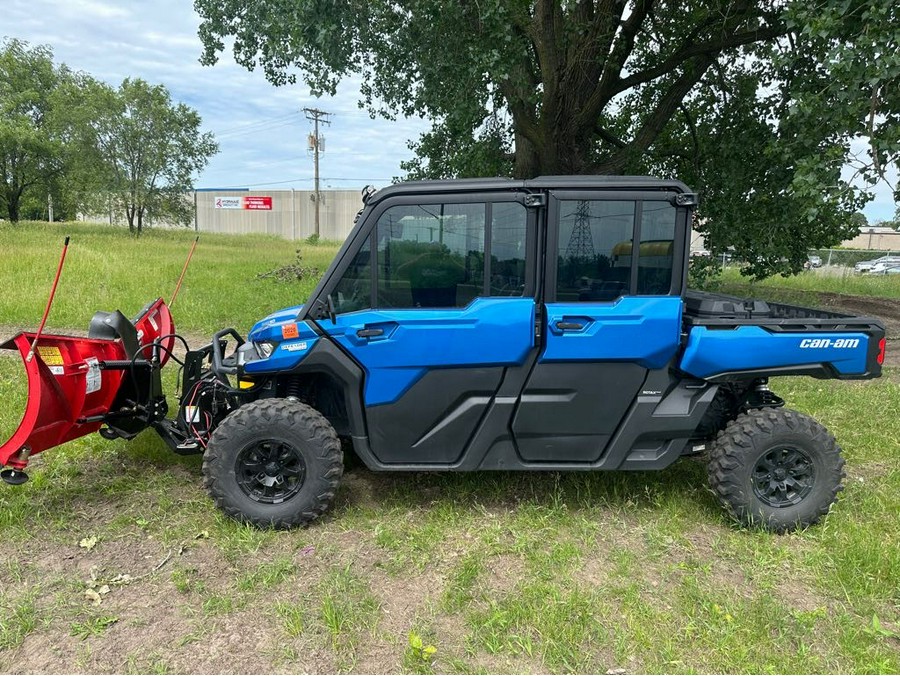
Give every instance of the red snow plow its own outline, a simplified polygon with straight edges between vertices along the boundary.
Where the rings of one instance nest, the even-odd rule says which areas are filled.
[[[87,338],[22,332],[0,345],[0,349],[18,350],[26,370],[28,385],[28,399],[21,423],[10,439],[0,447],[0,466],[11,466],[2,475],[8,483],[22,483],[28,478],[22,471],[31,456],[71,440],[99,430],[103,423],[115,424],[117,416],[128,423],[127,429],[119,429],[115,436],[132,436],[137,433],[135,422],[150,411],[140,410],[147,405],[148,365],[158,370],[168,360],[175,342],[174,326],[169,308],[161,298],[147,305],[132,323],[120,312],[98,312],[92,320]]]
[[[177,426],[165,418],[168,409],[161,385],[160,370],[172,356],[176,339],[183,341],[175,332],[171,312],[162,297],[148,303],[132,321],[119,311],[95,313],[90,323],[87,337],[45,334],[43,330],[53,301],[69,243],[67,236],[45,311],[37,332],[22,332],[0,345],[0,349],[18,350],[27,374],[28,395],[24,414],[16,431],[0,448],[0,478],[10,484],[22,484],[29,478],[23,470],[33,455],[96,431],[106,438],[131,438],[149,426],[155,427],[177,452],[192,452],[198,445],[177,432]],[[174,302],[196,245],[195,240],[172,298]],[[206,355],[208,348],[192,354],[195,363]]]

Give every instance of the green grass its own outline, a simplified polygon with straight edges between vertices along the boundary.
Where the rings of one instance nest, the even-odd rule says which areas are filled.
[[[890,368],[881,380],[850,383],[787,377],[771,384],[790,406],[818,417],[835,434],[847,457],[846,491],[822,525],[779,537],[732,526],[707,489],[703,461],[689,458],[662,472],[591,474],[519,473],[374,475],[362,469],[349,472],[330,513],[310,529],[287,532],[259,531],[222,517],[202,491],[199,458],[174,456],[152,432],[128,442],[86,437],[34,458],[27,485],[0,490],[0,671],[61,671],[75,660],[82,670],[142,672],[228,671],[455,673],[589,672],[888,673],[900,671],[900,371]],[[53,317],[54,326],[84,328],[93,309],[136,308],[157,293],[169,293],[190,243],[191,233],[150,232],[140,240],[95,226],[74,226],[70,263]],[[276,308],[302,300],[313,283],[277,284],[254,276],[293,259],[293,244],[264,238],[204,237],[174,315],[188,330],[207,333],[222,326],[222,304],[239,330]],[[0,324],[36,323],[55,263],[57,226],[0,227],[7,291],[0,307]],[[24,403],[19,360],[0,358],[0,429],[14,429]],[[102,581],[127,573],[137,581],[111,589],[96,609],[83,595],[92,570]],[[303,246],[310,260],[324,270],[335,248]],[[90,251],[112,252],[118,245],[124,267]],[[203,299],[208,314],[196,316],[187,298]],[[77,547],[79,539],[98,537],[91,551]],[[219,662],[209,662],[206,644],[214,645]]]
[[[0,593],[0,650],[6,650],[17,647],[37,626],[37,619],[33,596],[29,594],[23,598],[7,600],[5,593]]]
[[[97,225],[24,222],[14,226],[5,222],[0,227],[0,289],[0,323],[37,328],[48,296],[65,235],[72,236],[62,277],[48,326],[86,328],[93,311],[121,309],[127,316],[134,316],[150,299],[171,297],[195,235],[191,230],[148,230],[138,239],[121,229]],[[174,308],[176,328],[191,333],[210,334],[226,326],[235,326],[243,333],[269,312],[304,302],[318,280],[311,279],[296,283],[283,283],[270,279],[258,279],[257,275],[294,262],[297,247],[302,251],[304,264],[324,271],[338,249],[334,243],[308,244],[259,235],[240,237],[203,233]]]
[[[333,647],[339,651],[353,651],[363,631],[373,631],[377,622],[379,603],[372,593],[368,582],[352,571],[350,566],[332,568],[326,575],[321,584],[321,601],[319,617],[330,635]]]
[[[117,617],[105,615],[97,615],[81,621],[72,622],[70,627],[71,635],[83,640],[100,635],[107,630],[108,627],[118,622],[119,618]]]
[[[833,268],[809,270],[800,274],[786,277],[779,275],[757,282],[753,282],[740,274],[737,268],[730,267],[725,270],[720,279],[722,291],[728,293],[761,296],[785,302],[802,302],[811,294],[822,292],[829,293],[890,298],[900,298],[900,275],[872,275],[855,273],[852,268]]]

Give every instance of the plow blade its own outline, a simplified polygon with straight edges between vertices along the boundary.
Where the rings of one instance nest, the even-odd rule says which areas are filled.
[[[146,378],[134,380],[135,364],[144,365],[155,354],[158,358],[158,368],[168,360],[175,339],[171,314],[161,298],[144,308],[133,324],[119,312],[96,314],[91,322],[89,338],[41,334],[34,348],[33,356],[29,358],[36,334],[23,332],[0,345],[0,349],[18,350],[27,374],[28,397],[23,418],[11,438],[0,446],[0,465],[20,470],[26,466],[30,456],[99,430],[123,389],[135,389],[134,400],[142,400],[147,394],[138,392],[139,383],[146,383]]]

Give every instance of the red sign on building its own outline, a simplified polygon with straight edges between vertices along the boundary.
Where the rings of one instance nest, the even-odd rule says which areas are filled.
[[[245,196],[243,199],[243,208],[249,210],[272,210],[273,206],[272,196]]]

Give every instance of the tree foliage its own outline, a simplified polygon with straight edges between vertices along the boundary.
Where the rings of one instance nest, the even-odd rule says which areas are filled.
[[[77,137],[82,160],[78,173],[87,192],[123,211],[131,231],[140,234],[148,220],[164,218],[187,225],[193,214],[193,204],[187,201],[184,194],[192,189],[194,175],[203,169],[218,148],[211,133],[200,133],[201,118],[195,110],[183,104],[173,102],[167,89],[160,85],[151,85],[140,79],[125,79],[118,90],[88,78],[73,94],[73,134]]]
[[[876,181],[886,165],[897,160],[900,104],[900,11],[895,0],[463,0],[453,3],[434,0],[343,2],[336,0],[194,0],[201,19],[202,63],[213,64],[229,42],[237,62],[250,69],[260,67],[275,85],[294,82],[299,75],[316,93],[333,93],[342,77],[361,75],[363,104],[373,116],[421,115],[433,121],[433,128],[412,145],[418,156],[404,166],[413,178],[506,174],[523,178],[552,173],[650,173],[683,177],[704,194],[700,225],[713,252],[731,248],[752,262],[747,272],[757,276],[802,268],[807,247],[833,245],[851,233],[850,216],[867,200],[867,194],[841,177],[854,137],[870,137],[871,150],[856,166],[864,181]]]
[[[183,195],[192,188],[193,176],[203,168],[218,149],[211,134],[201,132],[199,114],[189,106],[173,102],[166,87],[128,78],[116,89],[85,74],[54,63],[49,46],[30,47],[27,43],[11,38],[0,45],[0,204],[13,222],[23,214],[42,213],[51,194],[57,210],[72,216],[77,208],[100,214],[112,210],[124,212],[132,232],[140,232],[149,219],[162,218],[188,223],[193,207]]]
[[[55,94],[60,84],[68,75],[67,69],[54,66],[51,49],[41,46],[32,48],[24,42],[13,39],[0,44],[0,204],[11,222],[19,221],[23,199],[28,191],[40,187],[50,189],[62,170],[61,140],[54,124],[54,106],[59,105]]]

